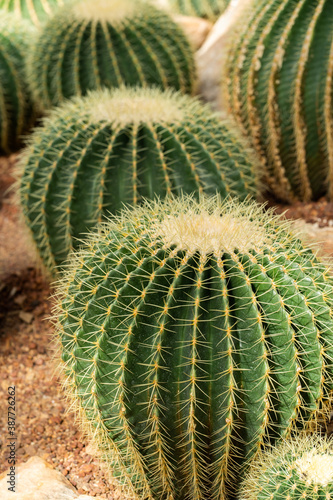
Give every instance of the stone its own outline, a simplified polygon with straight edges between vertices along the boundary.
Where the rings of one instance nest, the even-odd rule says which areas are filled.
[[[213,22],[197,17],[191,16],[177,15],[173,15],[173,20],[181,26],[192,46],[195,51],[201,47],[208,35],[213,26]]]
[[[253,2],[253,0],[231,0],[230,4],[211,29],[208,36],[203,44],[196,54],[196,60],[198,71],[198,93],[202,96],[205,101],[210,102],[215,110],[226,112],[226,103],[222,85],[225,64],[232,39],[235,35],[235,28],[240,20],[245,14],[248,8]]]
[[[22,310],[22,311],[19,312],[19,318],[26,323],[30,324],[32,321],[34,317],[32,313],[26,312]]]
[[[93,497],[85,495],[80,495],[64,476],[59,472],[55,470],[45,461],[39,457],[34,456],[25,463],[15,467],[14,492],[9,490],[10,485],[7,481],[11,480],[9,474],[10,470],[8,470],[0,476],[0,496],[1,500],[97,500],[97,497]]]

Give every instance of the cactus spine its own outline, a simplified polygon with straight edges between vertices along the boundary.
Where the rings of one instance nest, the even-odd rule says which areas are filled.
[[[46,24],[33,44],[29,66],[29,79],[34,96],[47,108],[75,95],[85,95],[88,91],[105,87],[118,87],[122,85],[137,86],[148,86],[155,85],[164,89],[171,87],[186,93],[192,93],[195,76],[193,52],[182,30],[168,15],[149,4],[138,0],[84,0],[63,6]]]
[[[308,0],[263,0],[256,3],[253,14],[246,23],[246,28],[236,42],[230,57],[228,94],[230,106],[234,114],[247,132],[266,165],[267,176],[272,189],[279,198],[288,201],[317,199],[327,191],[331,199],[333,195],[333,121],[332,108],[333,42],[333,12],[331,0],[312,1]]]
[[[126,488],[134,492],[131,498],[223,500],[233,478],[250,458],[264,445],[290,433],[296,426],[310,419],[325,400],[332,387],[333,280],[328,269],[290,232],[288,224],[265,212],[254,203],[230,201],[222,203],[218,197],[196,201],[186,197],[147,204],[132,211],[128,210],[92,235],[87,245],[73,260],[59,290],[58,331],[66,387],[82,417],[89,424],[106,462]]]
[[[34,25],[39,26],[41,22],[45,21],[56,7],[63,5],[66,0],[0,0],[0,8],[9,12],[13,12],[23,18],[28,20],[34,24]]]
[[[207,18],[213,21],[217,19],[221,13],[225,10],[228,5],[230,0],[172,0],[171,5],[175,10],[182,14],[192,16],[196,16],[200,17]]]
[[[301,435],[293,440],[280,443],[277,447],[260,455],[253,464],[241,487],[239,500],[301,500],[305,498],[313,500],[329,500],[333,498],[333,452],[332,441],[324,437]]]
[[[249,195],[256,196],[257,184],[254,160],[241,140],[205,106],[193,99],[175,92],[146,89],[124,89],[98,91],[85,98],[78,98],[72,103],[55,110],[42,128],[36,130],[21,161],[21,200],[26,219],[46,266],[51,269],[63,262],[72,246],[77,246],[76,238],[80,238],[109,212],[115,213],[122,208],[123,203],[135,205],[144,197],[165,196],[171,193],[191,192],[237,196],[242,199]]]
[[[33,124],[35,117],[31,100],[30,95],[27,90],[27,86],[24,68],[28,49],[28,43],[34,31],[30,25],[14,15],[2,11],[0,17],[0,152],[8,154],[18,148],[20,143],[22,134],[26,132]]]

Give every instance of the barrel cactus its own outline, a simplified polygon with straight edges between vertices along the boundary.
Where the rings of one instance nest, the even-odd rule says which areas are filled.
[[[42,2],[39,0],[0,0],[0,8],[1,8],[9,12],[14,12],[23,18],[27,19],[35,25],[38,26],[46,19],[47,19],[54,9],[63,4],[66,0],[43,0]]]
[[[193,499],[224,500],[238,474],[263,446],[289,434],[298,426],[311,419],[325,402],[333,385],[332,371],[333,327],[333,279],[325,265],[291,233],[289,225],[253,202],[200,197],[199,201],[186,196],[150,202],[131,210],[127,209],[93,234],[86,245],[71,261],[59,289],[58,306],[58,335],[65,386],[87,429],[99,447],[101,455],[131,499]]]
[[[331,0],[308,1],[304,0],[262,0],[255,3],[253,15],[249,15],[243,32],[236,40],[230,56],[228,87],[228,96],[231,109],[248,134],[266,166],[268,180],[277,197],[285,201],[317,199],[326,192],[333,198],[333,120],[332,109],[333,83],[333,12]]]
[[[171,0],[171,7],[175,10],[182,14],[192,16],[196,16],[210,19],[211,20],[216,20],[219,16],[226,8],[231,0]]]
[[[284,441],[278,446],[263,454],[254,462],[248,475],[242,485],[239,500],[301,500],[305,498],[313,500],[328,500],[333,498],[333,450],[332,441],[324,437],[317,436],[301,435],[297,439]]]
[[[33,34],[34,30],[30,25],[14,15],[1,10],[0,15],[0,152],[8,154],[18,148],[21,141],[21,137],[33,124],[35,117],[30,95],[27,90],[27,86],[25,72],[25,61],[27,54],[29,40]]]
[[[125,204],[137,205],[142,197],[166,196],[171,193],[192,192],[212,194],[220,192],[223,197],[230,195],[237,196],[242,199],[249,195],[256,196],[257,187],[255,161],[242,141],[206,107],[196,100],[173,91],[161,91],[157,89],[124,88],[94,92],[84,98],[79,98],[53,111],[42,128],[37,129],[21,159],[21,196],[23,211],[44,262],[51,269],[63,262],[72,246],[77,246],[76,238],[80,238],[109,212],[117,212]]]
[[[81,0],[66,4],[46,23],[33,43],[28,66],[30,84],[37,101],[47,108],[75,95],[86,95],[88,91],[105,87],[118,87],[122,85],[137,86],[158,86],[164,89],[171,87],[186,93],[192,93],[195,77],[193,53],[188,41],[180,27],[174,22],[168,14],[141,0]]]

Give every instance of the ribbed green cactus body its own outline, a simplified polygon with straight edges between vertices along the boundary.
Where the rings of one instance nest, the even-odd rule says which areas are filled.
[[[231,0],[172,0],[171,5],[174,9],[182,14],[190,16],[196,16],[200,17],[207,18],[214,21],[226,8]]]
[[[300,500],[304,499],[319,500],[329,500],[333,498],[333,453],[332,442],[326,438],[302,435],[291,441],[281,442],[277,447],[261,454],[253,464],[247,476],[241,486],[239,500]]]
[[[0,14],[0,152],[7,154],[16,149],[19,145],[21,141],[21,137],[29,128],[33,124],[35,117],[31,100],[28,90],[24,68],[28,49],[28,44],[29,40],[33,34],[33,29],[23,21],[11,14],[1,11]]]
[[[237,485],[240,469],[263,445],[289,433],[295,426],[310,419],[332,388],[333,306],[332,278],[325,267],[283,225],[254,205],[223,204],[212,198],[208,201],[171,200],[123,214],[119,220],[111,223],[91,238],[87,247],[73,262],[60,290],[59,335],[66,386],[75,406],[92,432],[104,459],[113,473],[131,494],[128,498],[225,500],[227,489]]]
[[[186,96],[157,90],[134,89],[117,89],[111,93],[107,91],[96,93],[55,110],[42,128],[36,130],[22,159],[21,199],[24,213],[44,263],[51,269],[63,262],[72,246],[77,247],[76,238],[80,238],[109,212],[116,213],[124,204],[136,205],[143,198],[163,197],[169,194],[192,193],[221,194],[222,198],[230,195],[242,198],[257,195],[255,161],[242,142],[233,131],[206,107]]]
[[[158,86],[162,88],[172,87],[186,93],[192,93],[195,77],[194,61],[192,50],[182,30],[167,14],[140,0],[100,0],[96,3],[92,0],[84,0],[65,6],[46,23],[33,45],[29,66],[30,82],[35,95],[45,107],[49,107],[75,95],[85,95],[88,91],[105,87],[118,87],[122,85],[137,86]]]
[[[331,1],[327,0],[267,0],[257,2],[253,14],[249,18],[230,55],[228,92],[231,109],[247,132],[266,165],[267,173],[272,189],[279,198],[287,201],[316,199],[327,192],[331,198],[333,194],[333,127],[332,104],[333,86],[332,82],[333,68],[333,11]]]
[[[23,18],[28,20],[37,26],[47,19],[55,8],[64,4],[66,0],[0,0],[0,8],[1,8],[9,12],[13,12],[17,14]]]

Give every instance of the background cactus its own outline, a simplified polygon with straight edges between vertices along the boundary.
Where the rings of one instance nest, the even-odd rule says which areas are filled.
[[[213,20],[217,19],[221,13],[225,10],[231,0],[171,0],[171,5],[174,9],[182,14],[192,16],[196,16],[206,18]]]
[[[314,415],[332,388],[333,279],[328,270],[290,231],[288,224],[265,212],[254,203],[230,201],[222,203],[218,197],[196,202],[190,198],[168,199],[124,212],[92,236],[87,246],[73,259],[59,290],[58,330],[65,386],[107,464],[122,484],[130,498],[151,499],[196,499],[225,500],[225,491],[246,461],[255,455],[263,445],[288,435],[297,424],[302,424]]]
[[[285,441],[275,448],[262,454],[254,461],[250,471],[243,483],[239,497],[240,500],[301,500],[305,498],[313,500],[328,500],[333,498],[333,450],[332,441],[324,437],[301,435],[297,439]]]
[[[42,2],[39,0],[0,0],[0,8],[1,8],[9,12],[14,12],[23,18],[27,19],[33,23],[34,25],[39,26],[41,22],[48,18],[51,13],[58,5],[62,5],[67,0],[43,0]]]
[[[164,196],[172,193],[191,192],[212,194],[219,192],[224,197],[230,194],[242,199],[249,195],[256,196],[256,184],[255,161],[241,140],[205,106],[187,96],[168,91],[126,88],[100,91],[55,110],[45,122],[44,127],[36,130],[21,161],[21,201],[27,221],[45,264],[51,269],[65,259],[71,247],[79,245],[75,238],[80,238],[109,212],[116,212],[121,209],[124,203],[135,205],[144,197]]]
[[[28,50],[28,43],[34,31],[32,27],[27,23],[18,18],[13,14],[9,14],[0,10],[0,152],[7,154],[17,149],[21,141],[21,137],[32,125],[35,119],[35,115],[30,96],[27,90],[27,86],[24,68],[26,55]]]
[[[157,85],[163,88],[172,87],[187,93],[192,93],[195,76],[194,62],[192,50],[182,30],[168,15],[149,4],[138,0],[81,0],[64,6],[46,23],[33,44],[29,65],[29,79],[34,95],[46,108],[58,104],[66,98],[76,95],[86,95],[87,91],[104,87],[118,87],[123,84],[133,86],[144,86]]]
[[[277,197],[285,201],[317,199],[327,191],[331,199],[333,195],[333,129],[332,102],[333,88],[332,84],[333,68],[333,15],[332,2],[328,0],[309,1],[305,0],[263,0],[255,3],[254,11],[245,22],[245,29],[236,39],[230,58],[228,95],[230,107],[236,117],[246,130],[266,166],[268,179]]]

